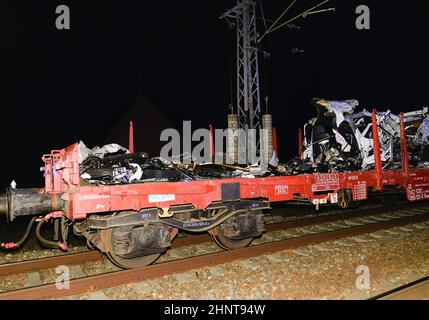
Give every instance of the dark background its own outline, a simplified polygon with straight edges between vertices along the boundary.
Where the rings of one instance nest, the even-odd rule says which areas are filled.
[[[2,168],[0,172],[0,185],[5,188],[14,178],[20,187],[43,186],[42,176],[38,169],[42,164],[40,157],[52,149],[62,148],[82,139],[89,146],[99,145],[135,101],[141,88],[143,96],[171,123],[180,130],[183,120],[192,120],[193,128],[207,127],[209,123],[224,129],[231,99],[231,63],[235,63],[235,50],[230,60],[229,45],[234,45],[234,34],[229,31],[226,22],[218,19],[223,11],[235,5],[235,0],[197,1],[50,1],[39,1],[1,1],[0,9],[1,88],[0,92]],[[323,13],[294,21],[302,29],[297,31],[284,28],[266,37],[261,47],[272,55],[266,63],[261,59],[263,95],[267,92],[270,98],[270,108],[278,134],[280,159],[286,160],[297,153],[297,129],[316,113],[309,103],[313,97],[333,99],[357,98],[365,108],[391,109],[395,112],[419,109],[427,104],[427,86],[428,62],[426,13],[423,1],[336,1],[323,7],[337,7],[336,13]],[[371,8],[371,30],[358,31],[355,27],[355,7],[364,3]],[[71,30],[56,30],[55,25],[55,8],[61,4],[69,5],[71,13]],[[266,17],[275,20],[291,1],[262,0]],[[286,17],[290,17],[319,2],[312,0],[298,0],[297,5]],[[291,54],[293,47],[305,50],[303,54]],[[260,20],[259,31],[265,29]]]

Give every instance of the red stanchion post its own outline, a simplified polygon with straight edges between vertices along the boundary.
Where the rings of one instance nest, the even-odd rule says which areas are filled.
[[[134,122],[130,121],[129,130],[129,150],[132,154],[134,152],[134,148],[133,131],[133,123]]]
[[[273,149],[275,152],[277,157],[278,157],[278,153],[277,136],[276,129],[277,128],[273,127],[273,133],[272,131],[273,138],[272,136],[273,140]]]
[[[209,125],[210,137],[210,157],[211,161],[214,161],[215,153],[214,139],[213,134],[213,127],[210,123]]]
[[[380,146],[378,132],[378,128],[376,114],[376,109],[373,109],[372,114],[372,122],[373,144],[373,149],[375,165],[375,190],[379,190],[378,191],[382,190],[382,164],[381,159]]]
[[[299,128],[298,131],[298,155],[300,160],[303,160],[303,136],[301,128]]]
[[[408,149],[405,130],[404,123],[404,115],[402,112],[400,115],[400,129],[401,149],[401,153],[402,173],[404,178],[408,178],[409,174],[409,166]]]

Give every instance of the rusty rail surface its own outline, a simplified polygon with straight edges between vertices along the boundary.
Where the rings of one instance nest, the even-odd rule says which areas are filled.
[[[367,300],[418,300],[429,299],[429,276],[423,278],[402,286],[376,296]]]
[[[4,276],[32,271],[57,267],[59,265],[69,265],[78,264],[100,260],[104,257],[97,251],[90,252],[86,252],[57,256],[18,262],[4,264],[0,264],[0,276]],[[308,218],[302,218],[278,223],[274,223],[266,225],[266,232],[272,232],[280,230],[284,230],[303,227],[347,219],[359,218],[376,214],[380,214],[391,211],[383,206],[375,208],[358,210],[351,212],[342,212],[334,214]],[[209,234],[179,238],[172,243],[172,249],[184,246],[200,244],[211,241]],[[424,206],[419,203],[412,206],[408,204],[400,205],[394,210],[397,211],[408,209],[412,209]]]
[[[50,257],[30,260],[8,263],[4,264],[0,264],[0,276],[5,276],[38,270],[54,268],[60,265],[75,265],[103,259],[103,255],[97,251],[91,251]],[[375,207],[377,208],[355,210],[351,212],[341,212],[333,214],[307,218],[301,218],[278,223],[266,224],[266,232],[271,232],[303,227],[349,219],[364,217],[376,214],[380,214],[392,211],[384,207]],[[195,245],[211,241],[210,236],[206,234],[179,238],[173,241],[171,249],[192,245]],[[422,203],[412,205],[408,204],[399,205],[395,209],[395,211],[418,208],[424,206]]]
[[[59,255],[51,257],[42,258],[23,261],[8,263],[0,265],[0,276],[2,277],[7,276],[12,274],[16,274],[28,272],[35,270],[40,270],[45,269],[54,268],[60,265],[64,265],[79,264],[88,262],[95,261],[102,259],[101,253],[97,251],[91,251],[89,252],[73,253],[71,254]]]
[[[0,295],[0,299],[31,299],[44,299],[55,298],[83,293],[89,291],[122,285],[138,281],[145,280],[162,276],[220,264],[276,252],[324,242],[337,240],[343,238],[350,237],[414,223],[421,223],[429,220],[429,213],[425,213],[401,218],[396,218],[386,221],[372,223],[304,236],[235,250],[215,253],[162,263],[156,264],[141,268],[108,273],[94,276],[91,276],[70,281],[70,288],[66,290],[58,290],[55,284],[51,284],[2,293]]]

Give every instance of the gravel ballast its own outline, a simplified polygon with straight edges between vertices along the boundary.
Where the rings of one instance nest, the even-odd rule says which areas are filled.
[[[106,299],[366,299],[428,275],[429,271],[429,222],[376,232],[372,234],[358,236],[276,253],[190,271],[97,291],[63,298],[65,299],[91,299],[102,297]],[[369,272],[369,288],[365,287],[366,282],[362,281],[365,271]]]

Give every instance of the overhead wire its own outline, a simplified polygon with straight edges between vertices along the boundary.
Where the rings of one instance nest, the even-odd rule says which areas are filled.
[[[293,18],[292,18],[278,26],[270,30],[270,33],[275,31],[287,25],[301,17],[304,16],[315,9],[325,4],[332,0],[325,0],[320,3],[305,11],[298,15]]]
[[[267,29],[267,23],[266,23],[267,21],[265,17],[264,11],[263,8],[262,3],[260,0],[259,4],[262,16],[262,18],[265,28],[265,32]],[[258,17],[257,18],[258,20]]]
[[[287,7],[279,17],[265,32],[258,41],[259,42],[261,42],[264,37],[271,32],[272,29],[283,17],[290,9],[295,3],[298,0],[293,0],[291,4]]]
[[[332,0],[325,0],[318,4],[303,12],[298,15],[279,25],[278,24],[279,22],[291,8],[295,3],[298,0],[293,0],[290,5],[286,8],[280,16],[265,32],[258,40],[258,44],[259,43],[265,38],[265,36],[285,26],[289,25],[294,21],[301,17],[304,17],[309,14],[317,13],[322,12],[334,10],[335,12],[335,8],[332,8],[323,10],[313,11],[314,10],[327,3]]]

